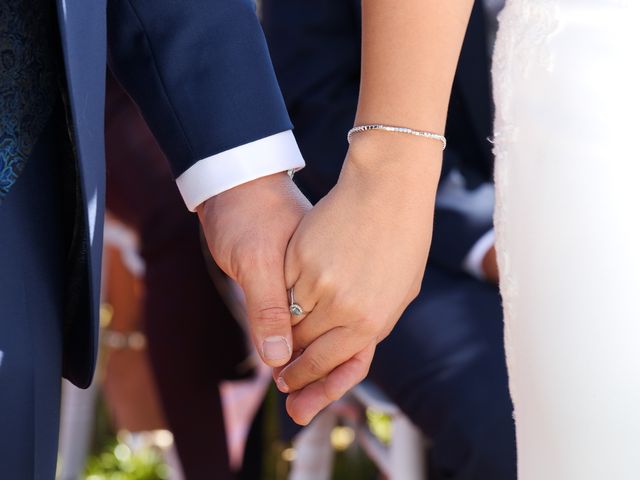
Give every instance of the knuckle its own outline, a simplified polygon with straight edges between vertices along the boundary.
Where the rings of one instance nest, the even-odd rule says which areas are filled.
[[[252,277],[256,275],[256,272],[263,272],[282,271],[284,264],[284,255],[275,246],[260,245],[259,241],[250,242],[246,241],[236,243],[233,247],[229,256],[236,272],[236,279],[242,284],[249,283]]]
[[[255,263],[264,265],[267,268],[272,269],[276,268],[278,269],[282,269],[284,264],[284,256],[282,252],[272,248],[268,248],[261,252],[255,262]]]
[[[314,290],[322,292],[328,292],[333,290],[335,283],[335,278],[334,274],[330,271],[326,270],[322,270],[316,274],[316,278],[314,284]]]
[[[339,400],[346,392],[351,387],[345,388],[344,386],[336,384],[335,382],[323,382],[323,391],[324,395],[329,402],[333,402]]]
[[[365,379],[368,375],[371,363],[359,357],[355,363],[353,375],[355,383],[359,383]]]
[[[357,384],[363,381],[367,378],[367,377],[370,371],[371,365],[370,363],[364,363],[364,361],[361,369]]]
[[[380,334],[375,337],[376,344],[382,342],[384,339],[388,337],[391,332],[392,332],[395,325],[396,324],[392,324],[385,327]]]
[[[269,327],[270,326],[279,326],[284,323],[289,325],[290,321],[290,314],[289,309],[279,304],[277,305],[269,305],[261,307],[256,310],[254,315],[255,321],[261,325]]]
[[[291,245],[292,250],[296,257],[306,265],[314,265],[318,263],[317,252],[317,248],[316,244],[317,240],[314,236],[309,236],[304,230],[298,230],[294,238],[295,240]]]
[[[361,362],[355,362],[348,366],[348,372],[340,378],[329,378],[323,385],[324,396],[330,401],[335,401],[339,399],[355,386],[364,380],[368,374],[368,366]]]
[[[322,357],[316,356],[310,356],[307,358],[306,365],[309,372],[315,378],[323,376],[325,372],[324,362]]]
[[[421,291],[421,286],[422,288],[421,282],[416,282],[412,287],[409,292],[409,302],[410,302],[416,299],[419,295]]]
[[[343,289],[334,296],[333,307],[351,318],[359,320],[371,318],[375,318],[375,310],[372,306],[374,301],[370,298],[363,297],[360,292]]]
[[[375,315],[358,315],[356,323],[356,329],[358,333],[368,335],[375,335],[379,331],[381,323]]]
[[[302,263],[306,265],[309,260],[312,260],[310,253],[306,253],[310,250],[305,248],[304,241],[298,236],[294,236],[290,241],[286,256],[291,260]]]

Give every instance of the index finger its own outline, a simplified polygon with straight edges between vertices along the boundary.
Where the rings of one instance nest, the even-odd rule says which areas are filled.
[[[292,419],[300,425],[306,425],[322,410],[334,401],[339,399],[353,387],[366,378],[373,358],[376,344],[373,342],[346,362],[336,368],[325,378],[315,382],[300,390],[289,395],[286,402],[287,410]]]
[[[282,370],[277,380],[278,384],[285,386],[290,391],[298,390],[326,376],[336,368],[351,358],[374,340],[356,333],[352,328],[339,326],[322,335],[310,344],[299,357]]]

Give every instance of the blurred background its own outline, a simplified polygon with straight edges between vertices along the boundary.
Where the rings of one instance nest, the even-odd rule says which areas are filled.
[[[270,371],[250,359],[251,370],[244,379],[222,381],[218,383],[222,406],[221,412],[212,401],[210,408],[188,416],[196,425],[211,416],[224,415],[224,430],[205,430],[197,440],[203,444],[201,458],[188,452],[186,460],[192,475],[185,475],[176,446],[176,441],[165,416],[151,367],[143,317],[145,292],[144,264],[139,255],[137,240],[132,230],[110,217],[106,235],[103,305],[101,310],[102,340],[99,371],[93,387],[85,392],[65,382],[59,468],[59,479],[85,478],[89,480],[110,479],[135,480],[202,478],[243,478],[288,479],[297,453],[291,441],[282,437],[279,392],[272,387]],[[331,478],[342,479],[379,478],[378,469],[355,439],[358,428],[364,426],[384,445],[388,445],[391,434],[391,417],[383,412],[357,404],[354,400],[338,408],[344,409],[344,420],[336,420],[321,443],[330,450],[327,466]],[[183,408],[191,413],[191,407],[185,394]],[[193,435],[199,432],[186,432],[181,435]],[[220,319],[207,319],[214,324]],[[244,454],[248,463],[243,467]]]

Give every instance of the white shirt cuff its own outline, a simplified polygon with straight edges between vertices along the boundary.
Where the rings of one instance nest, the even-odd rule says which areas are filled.
[[[305,163],[292,132],[288,130],[225,151],[198,161],[176,179],[176,183],[188,209],[193,212],[201,203],[215,195],[244,183],[269,175],[290,170],[298,170],[304,167]]]
[[[466,257],[463,263],[463,266],[466,271],[472,275],[480,279],[484,279],[486,278],[482,264],[487,253],[495,243],[495,232],[492,228],[482,236],[473,246]]]

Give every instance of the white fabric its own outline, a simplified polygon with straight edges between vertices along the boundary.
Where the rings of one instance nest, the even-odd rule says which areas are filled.
[[[483,266],[484,259],[487,253],[495,244],[495,232],[492,228],[482,236],[474,245],[466,257],[463,266],[466,271],[472,275],[480,279],[485,279],[486,277]]]
[[[199,161],[178,177],[176,181],[181,194],[189,210],[194,211],[201,203],[215,195],[239,185],[261,177],[289,170],[298,170],[306,166],[291,130],[282,132],[245,144],[206,158]]]
[[[506,326],[506,349],[517,430],[519,480],[637,480],[640,476],[640,272],[640,150],[638,140],[640,105],[640,2],[636,0],[510,0],[501,15],[493,69],[496,106],[496,229]]]

